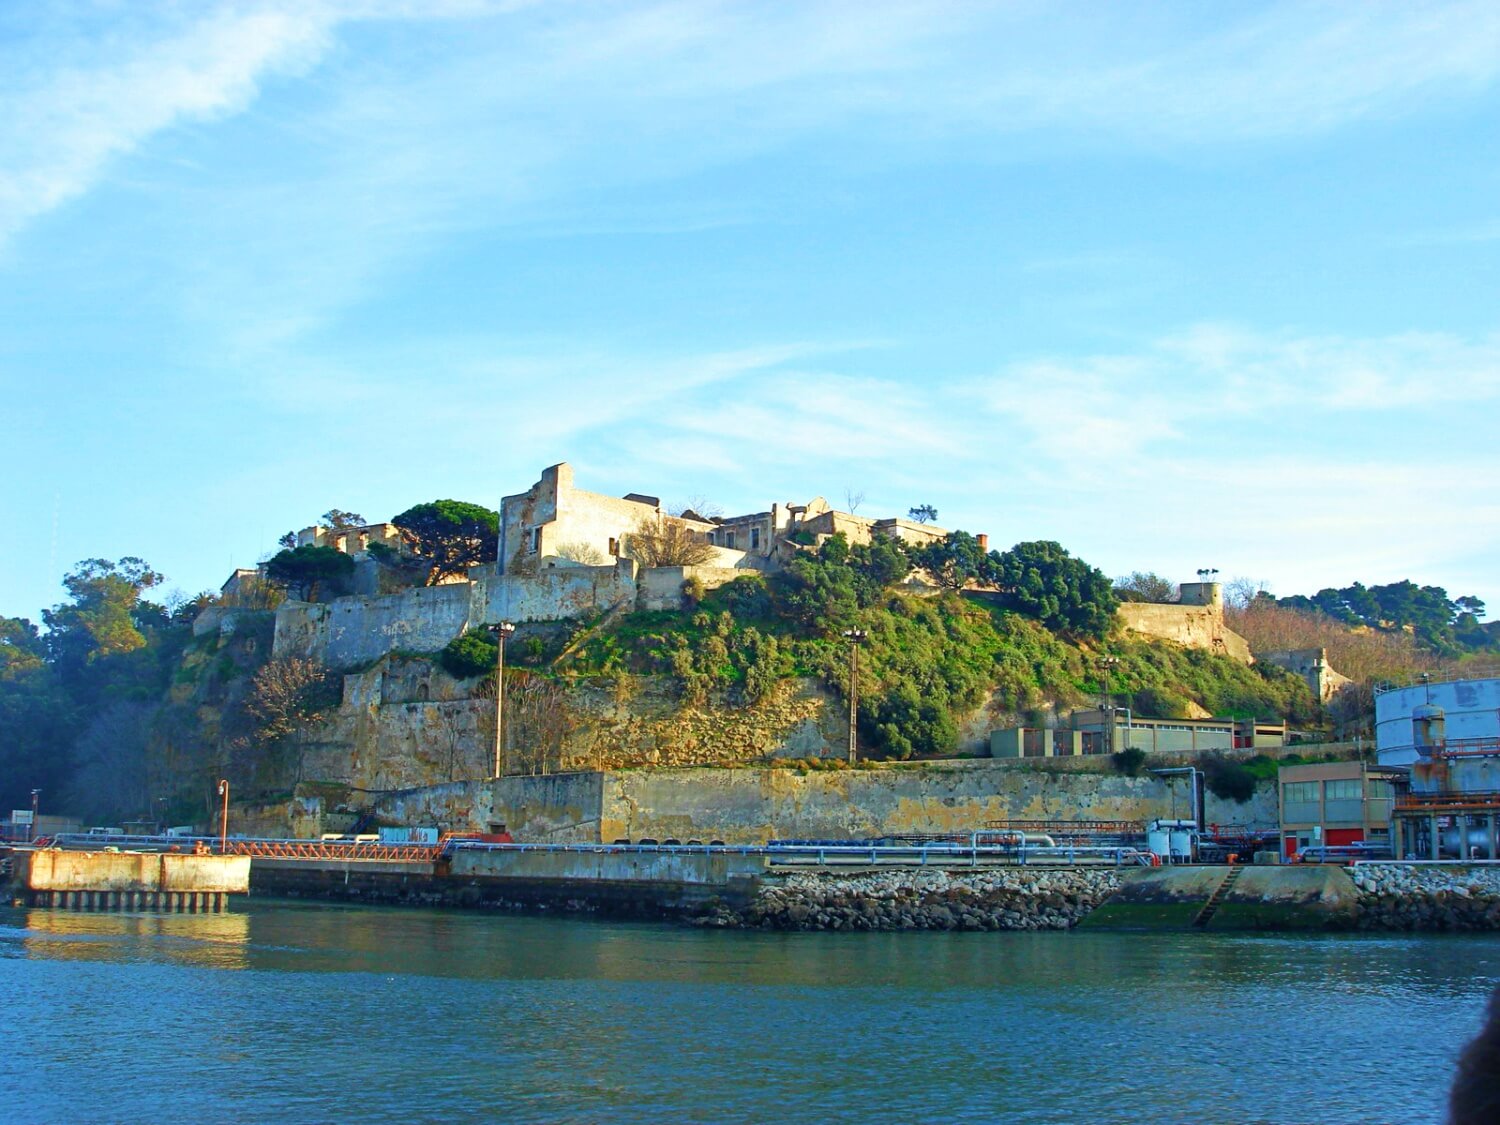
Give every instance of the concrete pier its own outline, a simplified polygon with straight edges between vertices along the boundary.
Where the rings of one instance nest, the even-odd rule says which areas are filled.
[[[98,911],[147,909],[189,912],[217,912],[225,909],[229,894],[248,894],[251,860],[245,856],[194,855],[171,853],[40,851],[17,854],[17,879],[27,905],[64,909]]]
[[[752,898],[768,867],[763,855],[635,852],[601,846],[558,851],[464,849],[455,854],[449,864],[321,861],[256,858],[253,870],[254,893],[435,906],[558,909],[625,916],[660,917],[694,913],[706,903],[718,901],[744,905]]]

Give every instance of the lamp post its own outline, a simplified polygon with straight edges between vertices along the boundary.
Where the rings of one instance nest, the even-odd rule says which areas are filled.
[[[496,635],[497,643],[496,710],[496,730],[495,734],[493,778],[498,779],[503,775],[503,750],[504,660],[506,641],[515,631],[516,626],[508,621],[503,621],[498,624],[490,627]]]
[[[1114,718],[1115,712],[1110,691],[1110,675],[1113,669],[1118,666],[1119,658],[1111,654],[1099,657],[1098,664],[1100,670],[1103,695],[1101,706],[1101,714],[1110,752],[1115,752],[1115,727]]]
[[[859,646],[867,637],[867,632],[857,628],[843,630],[842,634],[850,643],[849,730],[848,760],[851,765],[857,761],[857,710],[858,688],[858,654]]]
[[[227,779],[221,779],[218,783],[217,792],[222,799],[221,822],[221,845],[220,854],[227,854],[227,821],[230,791],[230,785]]]
[[[32,788],[31,793],[32,819],[29,827],[28,842],[34,841],[37,833],[37,821],[39,802],[39,796],[42,791],[40,788]]]

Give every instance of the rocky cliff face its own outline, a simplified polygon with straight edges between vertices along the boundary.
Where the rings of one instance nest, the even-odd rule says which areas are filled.
[[[562,683],[522,672],[509,680],[505,708],[505,772],[525,774],[654,766],[737,765],[777,758],[807,758],[843,753],[848,741],[842,705],[813,680],[785,680],[754,704],[740,704],[719,695],[684,701],[672,680],[655,677],[624,677]],[[468,697],[466,685],[452,678],[430,661],[388,656],[364,672],[345,676],[343,703],[328,722],[308,733],[303,776],[370,789],[412,788],[489,775],[493,771],[495,716],[494,696]]]

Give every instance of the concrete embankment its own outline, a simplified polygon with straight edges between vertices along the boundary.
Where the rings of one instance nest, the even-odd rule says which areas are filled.
[[[975,871],[943,871],[923,868],[880,871],[855,875],[832,872],[801,872],[764,881],[754,899],[741,911],[724,906],[693,919],[699,925],[805,930],[1066,930],[1118,887],[1121,872],[1113,868],[994,868]]]
[[[725,908],[738,908],[750,903],[766,866],[764,857],[729,853],[630,852],[606,847],[562,851],[460,850],[449,863],[423,864],[352,861],[317,862],[256,859],[251,875],[252,891],[259,894],[336,899],[368,903],[506,909],[551,909],[616,916],[673,917]]]

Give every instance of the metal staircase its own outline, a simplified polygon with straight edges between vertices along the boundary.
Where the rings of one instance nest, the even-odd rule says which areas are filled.
[[[1192,921],[1192,926],[1199,929],[1206,928],[1214,915],[1243,871],[1243,867],[1237,865],[1230,868],[1225,877]]]

